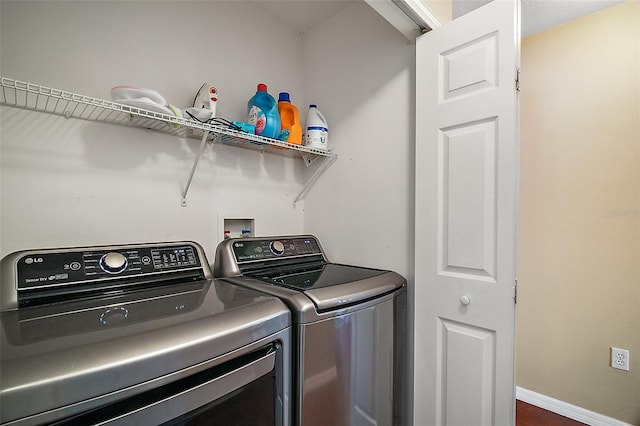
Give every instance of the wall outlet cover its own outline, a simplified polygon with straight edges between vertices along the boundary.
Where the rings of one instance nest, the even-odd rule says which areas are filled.
[[[611,367],[616,369],[620,369],[625,371],[629,371],[629,352],[628,350],[611,347]]]

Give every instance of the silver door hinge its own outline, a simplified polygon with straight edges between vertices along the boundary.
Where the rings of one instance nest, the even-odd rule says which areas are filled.
[[[516,91],[520,92],[520,69],[517,69],[516,75],[516,79],[515,83]]]
[[[515,279],[514,294],[514,304],[517,304],[518,288],[518,281],[519,280]]]

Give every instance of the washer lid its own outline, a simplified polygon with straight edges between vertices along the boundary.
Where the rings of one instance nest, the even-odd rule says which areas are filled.
[[[315,304],[318,311],[333,310],[364,301],[395,291],[404,287],[406,283],[405,279],[395,272],[369,268],[331,263],[316,262],[312,264],[300,265],[296,267],[280,268],[263,271],[249,275],[276,285],[293,289],[304,293]]]

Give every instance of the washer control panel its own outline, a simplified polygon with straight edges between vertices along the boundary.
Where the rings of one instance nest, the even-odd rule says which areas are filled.
[[[197,246],[186,243],[171,245],[127,246],[113,246],[101,248],[33,251],[24,252],[16,261],[16,290],[30,290],[88,283],[101,280],[150,276],[184,270],[200,269],[202,265]]]
[[[312,237],[296,237],[288,238],[271,239],[267,238],[244,239],[244,238],[233,240],[232,246],[236,261],[238,263],[285,258],[290,258],[322,254],[320,246],[316,239]]]

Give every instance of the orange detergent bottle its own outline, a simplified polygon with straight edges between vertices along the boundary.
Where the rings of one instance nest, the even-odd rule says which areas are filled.
[[[295,144],[302,144],[302,130],[297,107],[290,103],[290,96],[288,92],[280,92],[278,100],[278,110],[281,121],[281,130],[279,139],[288,143]]]

